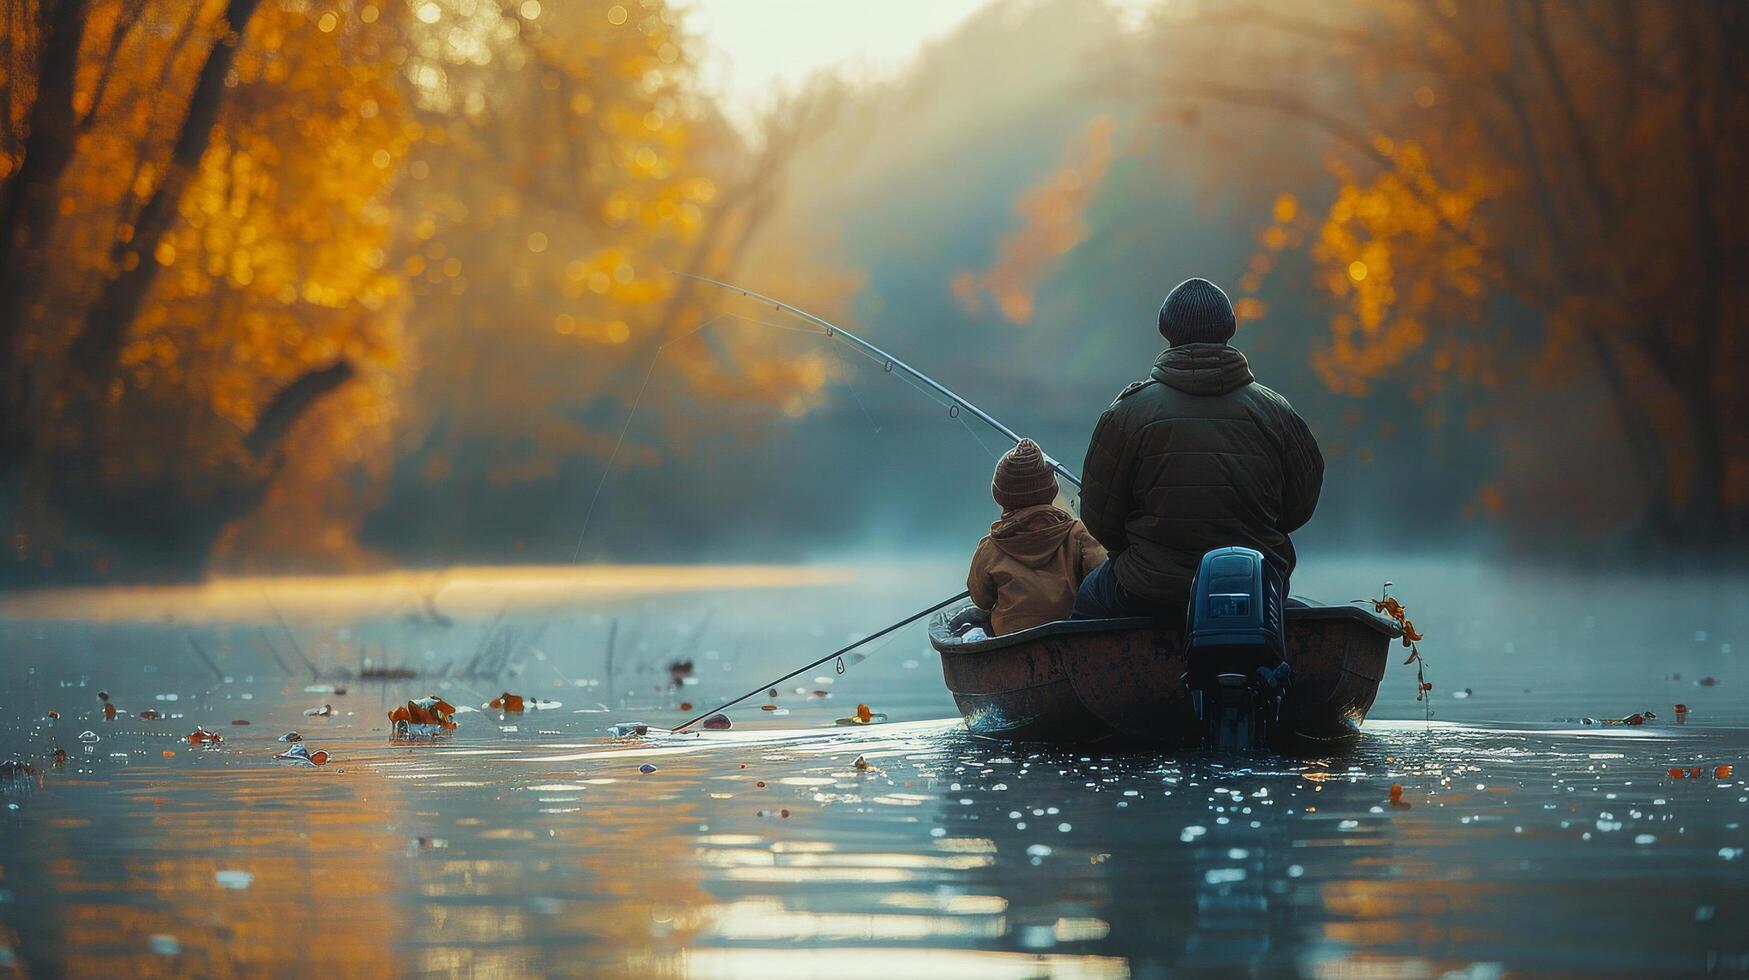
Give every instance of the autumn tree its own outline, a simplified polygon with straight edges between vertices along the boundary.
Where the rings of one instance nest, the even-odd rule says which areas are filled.
[[[742,135],[697,89],[681,18],[670,3],[590,0],[563,4],[428,3],[415,6],[406,71],[424,138],[413,149],[394,202],[403,222],[390,256],[410,292],[409,324],[421,348],[410,422],[380,524],[380,536],[451,557],[492,538],[485,526],[524,500],[542,500],[558,524],[579,519],[578,486],[557,483],[563,471],[603,467],[618,448],[618,465],[643,466],[685,449],[684,433],[704,420],[718,433],[744,412],[755,417],[807,404],[825,382],[827,354],[774,357],[769,335],[724,319],[704,336],[692,333],[725,306],[728,296],[672,275],[677,270],[724,277],[743,267],[782,201],[791,156],[831,115],[835,89],[820,86],[776,103]],[[622,445],[617,437],[657,351],[675,396],[649,400],[644,431]],[[835,277],[817,274],[798,302],[842,295]],[[783,271],[787,281],[807,278],[820,264],[800,255]],[[566,536],[546,557],[572,557]],[[519,528],[539,522],[518,513]]]
[[[1359,0],[1316,7],[1284,2],[1178,5],[1160,19],[1157,35],[1171,50],[1157,88],[1180,122],[1238,119],[1264,137],[1283,120],[1310,130],[1336,183],[1327,206],[1307,208],[1292,194],[1277,201],[1264,253],[1305,248],[1336,308],[1317,368],[1334,390],[1358,394],[1398,378],[1420,393],[1468,384],[1486,407],[1510,401],[1528,388],[1592,381],[1605,393],[1598,412],[1619,430],[1643,485],[1643,534],[1668,546],[1714,548],[1740,542],[1749,530],[1749,401],[1744,391],[1749,235],[1749,8],[1733,3],[1534,0]]]
[[[9,578],[184,575],[200,571],[230,522],[255,509],[273,485],[305,462],[288,453],[290,439],[329,459],[365,460],[388,420],[400,353],[395,280],[380,270],[387,219],[382,197],[410,138],[399,117],[394,6],[359,3],[290,4],[275,0],[15,0],[7,4],[0,144],[0,495],[9,529]]]

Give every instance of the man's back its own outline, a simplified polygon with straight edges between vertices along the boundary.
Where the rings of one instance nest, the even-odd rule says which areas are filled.
[[[1188,600],[1190,581],[1204,552],[1235,544],[1258,549],[1287,576],[1296,560],[1288,535],[1309,520],[1317,503],[1324,463],[1307,425],[1280,395],[1255,382],[1242,353],[1223,343],[1190,343],[1172,347],[1159,357],[1148,380],[1128,387],[1098,421],[1085,463],[1081,510],[1084,524],[1111,553],[1116,576],[1126,592],[1166,613],[1178,612]]]

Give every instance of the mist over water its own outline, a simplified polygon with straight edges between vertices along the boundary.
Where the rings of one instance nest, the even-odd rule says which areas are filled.
[[[1618,2],[963,0],[914,16],[887,3],[570,0],[8,0],[0,86],[0,976],[477,975],[905,977],[1749,975],[1749,561],[1749,348],[1748,5],[1677,0]],[[1296,532],[1295,593],[1321,603],[1398,599],[1426,640],[1395,653],[1359,743],[1323,758],[1005,744],[970,737],[918,623],[832,662],[831,653],[962,590],[973,548],[996,515],[991,472],[1011,430],[1079,472],[1100,412],[1160,357],[1162,298],[1191,276],[1224,289],[1247,368],[1306,420],[1325,462],[1317,515]],[[848,47],[890,52],[883,69],[797,74]],[[711,77],[763,62],[791,83],[726,93]],[[431,697],[458,707],[454,732],[398,741],[389,719],[443,727]],[[671,730],[750,690],[727,729]]]
[[[1749,967],[1749,880],[1743,873],[1749,708],[1740,691],[1749,613],[1743,578],[1640,579],[1447,559],[1305,555],[1294,591],[1330,602],[1374,594],[1387,577],[1426,636],[1433,722],[1414,698],[1413,669],[1392,665],[1360,746],[1338,758],[1232,757],[1003,745],[966,736],[919,627],[881,641],[839,675],[830,663],[732,711],[733,731],[613,740],[606,726],[631,719],[667,727],[957,590],[964,569],[948,562],[752,572],[659,576],[609,592],[557,570],[455,578],[434,597],[367,578],[258,583],[201,616],[202,597],[170,593],[69,620],[43,596],[9,599],[0,633],[0,748],[42,771],[5,785],[7,849],[0,856],[0,938],[8,960],[36,973],[272,971],[285,963],[383,973],[542,972],[647,975],[923,974],[1149,976],[1186,970],[1353,971],[1365,963],[1386,973],[1536,971],[1739,972]],[[519,715],[465,709],[453,734],[432,744],[390,744],[386,710],[428,692],[475,710],[504,689],[561,703]],[[458,677],[490,631],[512,650],[500,677]],[[319,769],[273,762],[288,729],[334,757]],[[421,670],[419,680],[348,680],[367,660]],[[865,728],[834,725],[861,701],[891,720]],[[187,744],[196,724],[225,736],[214,752]],[[1588,724],[1647,710],[1658,716],[1641,727]],[[668,663],[692,659],[694,681],[671,687]],[[103,722],[98,689],[125,712]],[[1703,779],[1670,779],[1671,767],[1700,768]],[[323,676],[312,681],[291,641]]]

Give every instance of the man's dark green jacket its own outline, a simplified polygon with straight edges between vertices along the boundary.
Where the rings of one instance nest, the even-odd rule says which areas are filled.
[[[1191,580],[1202,555],[1218,547],[1243,546],[1257,549],[1286,576],[1294,570],[1295,554],[1288,535],[1306,523],[1315,511],[1325,467],[1314,436],[1286,399],[1255,381],[1243,355],[1229,345],[1182,344],[1161,353],[1148,380],[1129,385],[1100,417],[1084,463],[1080,513],[1087,528],[1110,553],[1119,582],[1129,594],[1175,612],[1187,603]]]

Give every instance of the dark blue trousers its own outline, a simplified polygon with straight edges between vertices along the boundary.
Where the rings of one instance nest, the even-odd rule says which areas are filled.
[[[1123,587],[1115,572],[1114,563],[1108,560],[1091,571],[1080,585],[1072,608],[1071,619],[1101,619],[1159,615],[1161,611],[1151,602],[1131,596]]]

